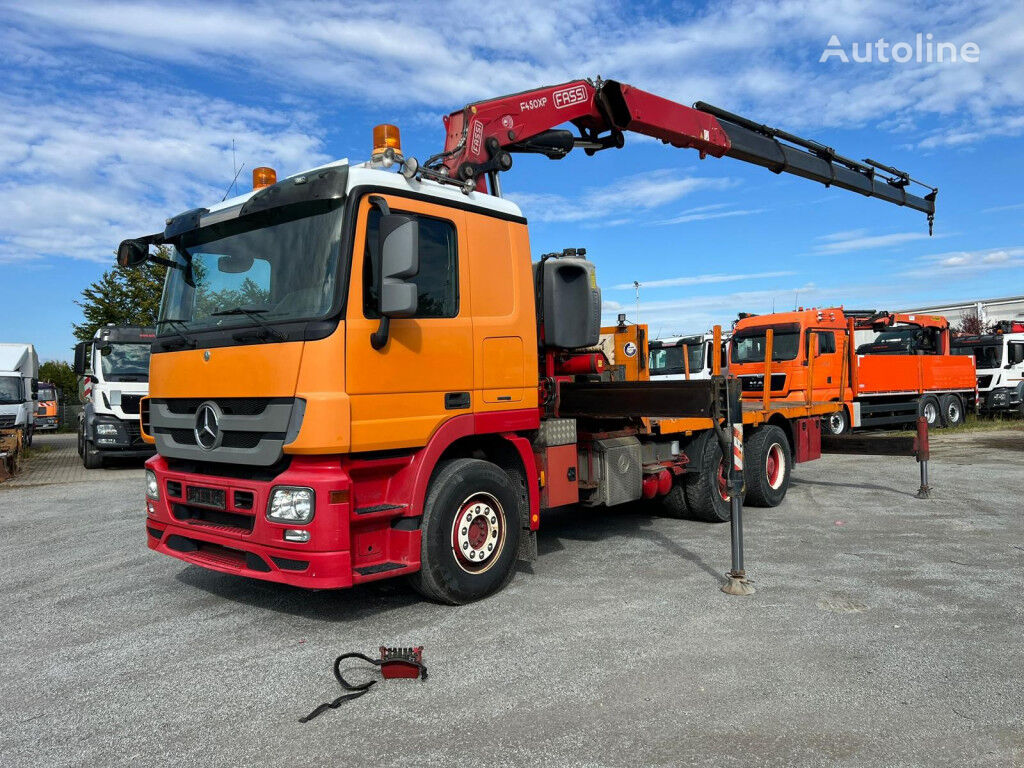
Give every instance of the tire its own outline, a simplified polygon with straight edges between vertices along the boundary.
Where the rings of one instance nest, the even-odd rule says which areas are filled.
[[[842,435],[850,432],[850,417],[844,406],[839,411],[822,417],[822,424],[824,432],[831,435]]]
[[[31,447],[33,443],[34,433],[34,427],[28,427],[25,432],[25,444],[27,447]]]
[[[746,443],[744,452],[745,500],[746,505],[761,507],[776,507],[784,500],[790,483],[792,466],[792,454],[788,439],[782,429],[774,425],[767,425],[757,430]]]
[[[938,400],[935,396],[927,395],[920,398],[918,406],[918,417],[924,416],[927,420],[929,429],[936,429],[942,427],[941,408]]]
[[[697,440],[701,443],[693,451],[698,472],[686,475],[683,489],[690,516],[697,520],[716,523],[726,522],[731,519],[731,503],[727,493],[721,489],[724,464],[718,440],[711,431]]]
[[[961,426],[964,422],[965,418],[963,402],[958,395],[946,394],[940,400],[943,424],[947,427],[953,428]]]
[[[669,492],[660,499],[661,506],[661,510],[666,516],[679,519],[686,519],[692,516],[686,498],[684,484],[686,477],[685,475],[681,477],[673,479],[673,484]]]
[[[474,459],[455,459],[439,465],[427,494],[421,526],[421,570],[411,577],[412,587],[429,599],[455,605],[475,601],[500,590],[510,581],[514,573],[522,527],[519,510],[519,495],[514,482],[505,472],[490,462]]]
[[[80,423],[76,441],[77,445],[77,452],[80,457],[84,458],[84,424]]]
[[[103,467],[104,461],[102,453],[91,445],[87,440],[84,444],[83,460],[83,464],[86,469],[99,469]]]

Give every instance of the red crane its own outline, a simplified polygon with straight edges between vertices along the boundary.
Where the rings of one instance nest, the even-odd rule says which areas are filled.
[[[699,101],[691,108],[615,80],[583,79],[476,102],[445,117],[446,139],[444,151],[428,159],[422,168],[414,168],[430,177],[462,184],[466,190],[489,191],[500,195],[498,174],[511,168],[513,152],[539,153],[556,160],[578,147],[589,153],[624,145],[624,133],[630,131],[654,137],[675,147],[696,149],[702,157],[731,157],[767,168],[776,173],[789,173],[829,186],[835,186],[926,213],[931,231],[938,189],[912,179],[908,173],[869,159],[860,162],[840,155],[828,146],[747,119]],[[919,196],[906,191],[912,182],[930,190]],[[579,133],[556,127],[568,123],[573,125]]]

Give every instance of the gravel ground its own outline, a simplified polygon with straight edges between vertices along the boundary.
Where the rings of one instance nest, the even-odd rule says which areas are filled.
[[[139,463],[93,472],[72,483],[0,487],[0,578],[9,606],[0,633],[7,660],[0,669],[0,760],[5,766],[164,765],[499,765],[1004,766],[1024,764],[1024,655],[1021,642],[1024,469],[1024,433],[992,432],[940,436],[932,454],[933,499],[916,500],[917,468],[912,459],[831,456],[798,468],[787,502],[775,510],[747,510],[747,565],[759,591],[749,598],[727,597],[718,588],[729,561],[728,527],[651,517],[645,507],[551,513],[542,522],[539,560],[521,571],[507,590],[481,603],[452,609],[423,602],[399,581],[345,591],[312,593],[209,572],[145,549]],[[302,726],[296,718],[339,693],[329,669],[336,654],[353,649],[369,652],[381,645],[426,645],[429,681],[385,681],[365,696]]]

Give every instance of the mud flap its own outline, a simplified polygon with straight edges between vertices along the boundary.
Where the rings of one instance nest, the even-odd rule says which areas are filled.
[[[535,562],[538,558],[537,532],[524,528],[521,532],[519,547],[516,559],[527,562]]]

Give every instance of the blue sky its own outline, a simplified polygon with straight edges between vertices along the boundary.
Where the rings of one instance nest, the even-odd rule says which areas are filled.
[[[743,312],[840,303],[861,308],[888,308],[1024,293],[1024,6],[1018,0],[940,3],[810,0],[697,4],[604,2],[290,3],[76,3],[59,0],[31,4],[0,1],[0,335],[4,341],[33,341],[43,359],[68,358],[78,293],[112,264],[112,251],[122,238],[160,230],[166,216],[221,199],[233,176],[232,140],[245,186],[255,165],[271,165],[284,175],[342,156],[358,162],[368,157],[374,123],[399,123],[406,152],[424,159],[443,145],[442,116],[474,100],[590,75],[616,79],[685,103],[703,100],[828,144],[849,157],[880,159],[940,188],[935,235],[929,239],[924,215],[726,159],[716,160],[629,135],[625,149],[556,161],[518,155],[502,186],[530,218],[533,254],[583,245],[597,265],[608,317],[634,310],[633,280],[641,281],[640,319],[659,335],[698,331]],[[943,42],[978,44],[978,63],[819,62],[832,34],[850,52],[853,43],[914,41],[918,32]]]

